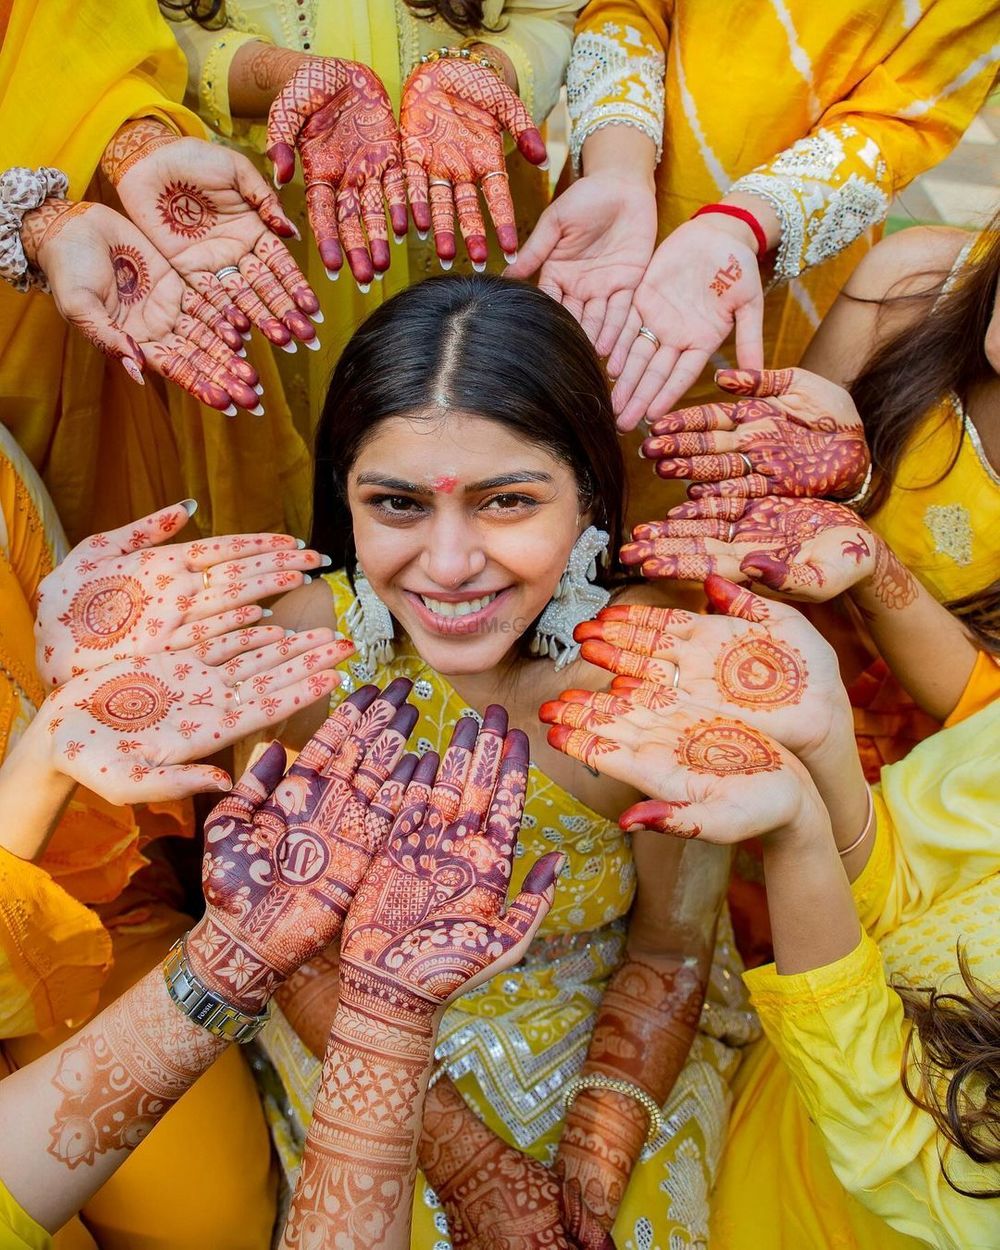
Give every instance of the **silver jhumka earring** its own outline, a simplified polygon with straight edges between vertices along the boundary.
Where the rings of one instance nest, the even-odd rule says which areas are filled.
[[[570,552],[566,568],[552,597],[540,616],[530,647],[532,655],[551,657],[558,671],[577,657],[581,646],[572,638],[576,625],[592,618],[610,600],[610,591],[595,584],[598,562],[606,559],[610,534],[592,525],[581,533]]]

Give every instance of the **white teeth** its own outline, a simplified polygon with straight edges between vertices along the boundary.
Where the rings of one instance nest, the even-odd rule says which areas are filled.
[[[454,603],[436,600],[425,596],[421,596],[422,601],[427,609],[433,613],[445,617],[462,617],[470,615],[482,610],[486,607],[497,597],[495,593],[491,593],[483,597],[458,603]]]

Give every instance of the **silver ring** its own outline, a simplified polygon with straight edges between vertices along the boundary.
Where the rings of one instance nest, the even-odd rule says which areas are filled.
[[[736,452],[737,456],[742,460],[746,468],[748,474],[752,474],[756,471],[754,466],[748,455],[742,452]]]
[[[491,171],[480,178],[480,184],[492,178],[501,177],[507,177],[506,172],[504,171]]]
[[[672,691],[676,692],[678,690],[680,679],[680,674],[679,665],[675,663],[675,670],[673,676],[671,687]]]
[[[736,521],[730,521],[726,540],[728,543],[732,543],[736,530]]]
[[[237,705],[241,705],[241,701],[240,688],[242,684],[241,680],[234,683],[233,689],[235,701]]]
[[[659,349],[661,345],[660,341],[656,334],[648,327],[643,325],[638,330],[638,335],[647,339],[652,342],[655,348]]]
[[[431,178],[428,182],[429,187],[440,186],[446,186],[450,188],[453,184],[449,179]]]
[[[216,278],[220,281],[226,277],[240,272],[238,266],[234,265],[230,265],[222,268],[215,273]]]

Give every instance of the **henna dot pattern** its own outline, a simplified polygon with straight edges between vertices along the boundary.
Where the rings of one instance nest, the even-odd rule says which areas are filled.
[[[195,185],[179,181],[168,183],[157,199],[157,209],[164,225],[173,233],[189,239],[200,238],[214,226],[218,216],[212,201]]]
[[[777,752],[763,735],[739,722],[718,718],[710,722],[701,721],[684,732],[675,749],[676,758],[680,764],[694,772],[718,776],[751,775],[780,768],[781,762]]]
[[[109,649],[123,640],[140,620],[142,614],[151,602],[151,597],[145,594],[141,582],[131,577],[123,575],[102,578],[86,583],[74,596],[66,613],[59,617],[59,623],[68,627],[78,647],[93,650]]]
[[[800,703],[808,672],[803,657],[796,649],[764,637],[750,636],[724,648],[716,660],[715,679],[719,688],[728,699],[741,706],[767,711]]]
[[[109,250],[120,302],[126,306],[131,306],[139,302],[149,293],[150,287],[149,273],[144,259],[138,249],[128,245],[117,245]]]
[[[134,673],[120,675],[109,679],[92,692],[87,699],[77,702],[76,706],[87,711],[103,725],[117,732],[130,734],[151,728],[167,717],[174,705],[183,701],[180,694],[169,689],[163,681],[149,674]]]

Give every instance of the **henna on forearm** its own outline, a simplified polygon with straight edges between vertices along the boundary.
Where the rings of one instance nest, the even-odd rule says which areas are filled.
[[[6,1129],[0,1141],[0,1175],[17,1200],[32,1217],[49,1230],[58,1229],[96,1191],[228,1045],[186,1018],[170,1000],[159,965],[64,1045],[0,1083],[0,1114]]]
[[[23,216],[21,231],[21,240],[29,265],[38,266],[38,255],[44,242],[53,240],[72,218],[86,211],[88,204],[84,202],[73,202],[68,200],[50,198],[37,208],[30,211]]]
[[[627,957],[605,990],[582,1075],[598,1074],[635,1084],[662,1106],[685,1062],[696,1032],[705,990],[704,981],[694,961],[648,955]],[[612,1090],[583,1089],[569,1107],[555,1165],[561,1177],[578,1179],[587,1206],[610,1230],[648,1131],[648,1114],[635,1099]]]
[[[416,998],[396,998],[393,1011],[380,1001],[378,1017],[372,1011],[368,996],[372,988],[363,975],[346,968],[343,974],[341,1002],[334,1019],[300,1174],[281,1245],[299,1248],[335,1244],[343,1250],[402,1250],[409,1245],[412,1193],[416,1171],[416,1143],[421,1124],[423,1098],[433,1059],[436,1008]]]
[[[121,126],[107,146],[101,158],[100,169],[115,188],[133,166],[156,149],[177,141],[181,137],[161,120],[150,118],[140,118],[126,123]]]
[[[319,1059],[323,1060],[339,998],[339,953],[332,946],[295,972],[276,990],[275,1001],[303,1044]]]
[[[303,61],[309,59],[308,54],[279,47],[263,42],[248,42],[237,51],[231,64],[228,83],[230,111],[233,117],[266,119],[269,108],[278,93]]]

